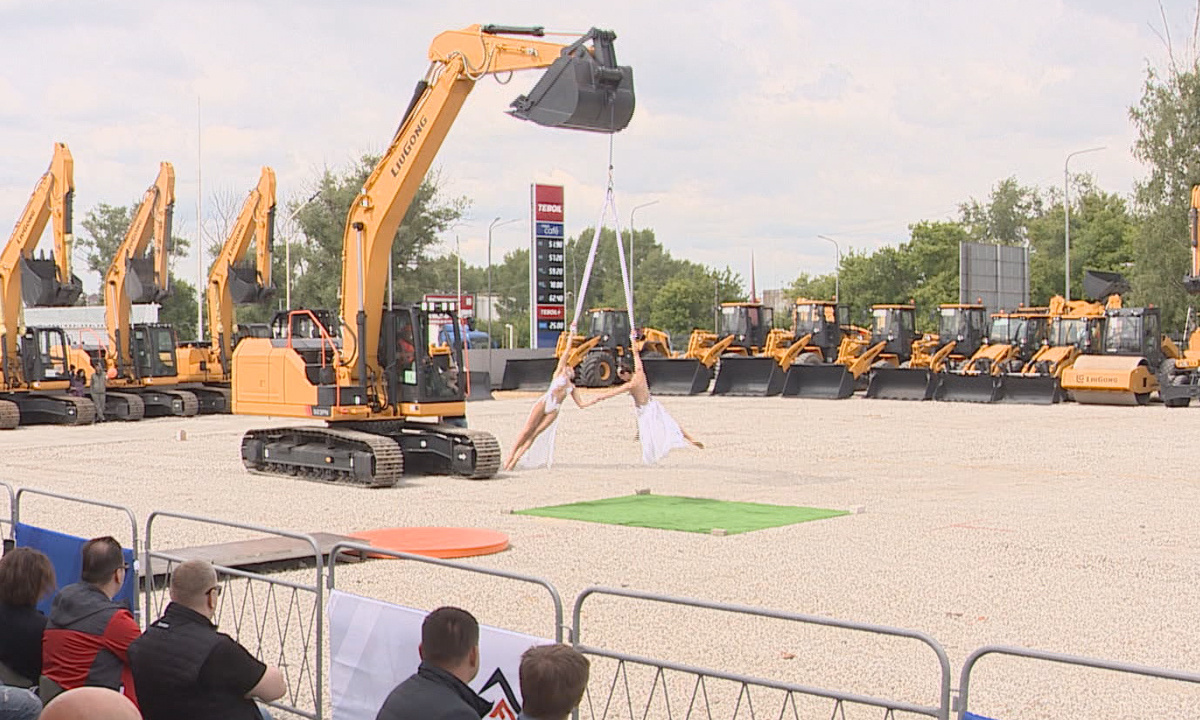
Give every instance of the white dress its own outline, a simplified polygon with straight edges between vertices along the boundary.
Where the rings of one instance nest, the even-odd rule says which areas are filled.
[[[552,465],[557,427],[557,415],[554,420],[533,442],[528,450],[518,461],[516,465],[516,469],[534,469],[544,467],[549,469]],[[572,389],[572,383],[564,376],[558,375],[553,380],[549,389],[541,399],[544,403],[544,411],[547,416],[561,407],[561,403],[555,398],[555,391],[566,386],[568,395]]]
[[[665,457],[672,449],[687,447],[690,443],[686,440],[680,427],[669,414],[663,405],[652,397],[645,406],[635,406],[639,438],[642,444],[643,462],[648,465],[653,464]]]

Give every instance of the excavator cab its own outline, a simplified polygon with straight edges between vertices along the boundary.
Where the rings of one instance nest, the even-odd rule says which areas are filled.
[[[82,281],[74,275],[65,283],[58,280],[59,268],[52,251],[49,256],[41,256],[34,258],[21,258],[21,294],[25,305],[33,307],[62,307],[75,305],[83,291]]]
[[[465,397],[465,383],[460,381],[463,364],[460,326],[453,303],[427,302],[421,305],[406,306],[383,310],[378,360],[384,372],[388,396],[386,404],[464,401]],[[431,355],[428,334],[430,314],[449,316],[453,336],[448,351],[435,356]]]
[[[134,364],[133,373],[135,378],[173,378],[178,374],[175,349],[178,343],[173,326],[162,324],[136,324],[131,327],[132,353]]]
[[[20,341],[20,353],[25,380],[31,384],[52,381],[70,380],[71,369],[69,365],[70,347],[65,331],[59,327],[26,327]]]
[[[248,337],[271,337],[279,339],[296,339],[319,340],[324,336],[336,345],[341,342],[340,325],[333,311],[325,309],[308,309],[301,308],[294,310],[277,312],[273,317],[270,327],[270,335],[253,334]]]
[[[617,65],[614,44],[616,33],[593,28],[576,42],[564,48],[559,58],[548,68],[528,95],[522,95],[511,103],[509,115],[545,126],[608,133],[618,132],[627,126],[634,112],[635,102],[631,67]],[[486,25],[481,31],[491,34],[505,34],[520,33],[538,35],[544,34],[541,28],[507,28]],[[591,48],[586,47],[589,40],[593,43]]]

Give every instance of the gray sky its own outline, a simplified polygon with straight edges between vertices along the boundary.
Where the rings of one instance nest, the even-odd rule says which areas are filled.
[[[58,140],[68,142],[75,159],[77,217],[99,202],[127,205],[153,181],[160,160],[173,161],[177,174],[176,234],[195,237],[198,169],[207,219],[216,193],[242,197],[255,185],[261,164],[276,168],[281,200],[305,196],[324,167],[343,168],[361,153],[383,151],[427,62],[425,51],[436,33],[474,23],[540,24],[554,30],[615,29],[619,62],[634,66],[638,108],[627,130],[615,136],[617,194],[625,224],[633,206],[658,199],[635,218],[678,256],[749,273],[749,250],[755,250],[759,289],[834,267],[834,247],[814,236],[830,234],[847,250],[904,241],[909,222],[952,216],[960,200],[985,196],[995,181],[1014,174],[1024,183],[1061,185],[1064,157],[1070,151],[1104,144],[1107,150],[1073,159],[1072,170],[1093,172],[1103,188],[1127,193],[1143,171],[1129,153],[1134,136],[1127,109],[1139,98],[1147,64],[1162,68],[1167,63],[1158,4],[1147,0],[1012,0],[991,4],[942,0],[824,2],[740,0],[581,3],[460,1],[450,4],[365,0],[334,3],[308,0],[108,2],[0,0],[0,220],[12,227]],[[546,129],[504,115],[509,101],[532,86],[539,74],[527,71],[503,86],[488,77],[478,83],[436,160],[448,192],[473,198],[471,216],[457,229],[467,261],[483,263],[491,218],[527,218],[529,182],[565,184],[568,234],[595,222],[604,189],[607,137]],[[1189,44],[1195,5],[1189,0],[1163,0],[1177,52]],[[494,256],[527,243],[527,224],[513,223],[494,234]],[[197,162],[197,97],[201,106],[202,160]],[[195,274],[193,259],[176,268],[185,277]]]

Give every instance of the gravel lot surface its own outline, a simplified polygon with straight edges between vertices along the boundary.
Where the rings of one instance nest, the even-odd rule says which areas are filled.
[[[142,527],[152,510],[171,510],[298,531],[342,532],[408,525],[484,526],[510,535],[509,551],[469,562],[543,577],[558,589],[567,605],[588,585],[603,585],[913,629],[934,636],[948,652],[955,686],[966,654],[985,644],[1007,644],[1186,670],[1200,670],[1195,614],[1200,598],[1200,481],[1187,456],[1200,440],[1200,417],[1195,409],[1005,405],[694,397],[662,399],[666,407],[709,449],[677,451],[658,467],[642,467],[630,405],[624,397],[582,412],[571,405],[562,414],[554,469],[501,475],[490,481],[415,476],[393,489],[369,490],[250,475],[241,468],[237,447],[243,430],[289,421],[215,416],[74,428],[33,427],[0,434],[4,481],[19,486],[108,500],[131,508]],[[586,604],[581,639],[589,645],[771,678],[936,705],[938,668],[932,652],[913,641],[596,597]],[[981,662],[972,682],[972,710],[996,718],[1197,716],[1200,691],[1187,686],[992,658]],[[856,510],[849,516],[725,537],[602,525],[517,515],[510,510],[628,494],[643,488],[666,494]],[[339,588],[418,607],[460,603],[485,623],[551,636],[550,606],[537,589],[394,561],[339,567]],[[82,536],[110,532],[128,541],[127,520],[30,495],[22,504],[22,519]],[[501,393],[501,399],[471,405],[472,426],[493,432],[507,449],[535,396]],[[240,539],[244,534],[196,524],[155,521],[154,547],[167,548]],[[695,678],[667,676],[674,715],[682,718]],[[592,696],[598,716],[613,679],[611,666],[594,662]],[[732,717],[737,688],[708,686],[714,717]],[[753,695],[757,716],[780,717],[781,698]],[[634,704],[649,691],[651,676],[629,671]],[[814,705],[813,717],[829,717],[831,704]],[[311,583],[311,570],[284,574]],[[609,716],[628,717],[622,688],[621,707]],[[882,717],[859,708],[846,717]]]

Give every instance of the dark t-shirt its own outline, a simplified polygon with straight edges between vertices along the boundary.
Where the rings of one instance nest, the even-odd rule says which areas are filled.
[[[32,606],[17,607],[0,604],[0,659],[9,669],[36,684],[42,668],[42,637],[47,621],[46,616]]]
[[[267,666],[252,655],[244,648],[228,636],[222,634],[219,641],[201,668],[200,675],[200,682],[202,686],[238,696],[244,696],[260,682],[266,672]],[[248,700],[247,705],[255,714],[247,716],[257,718],[257,711],[253,702]]]

